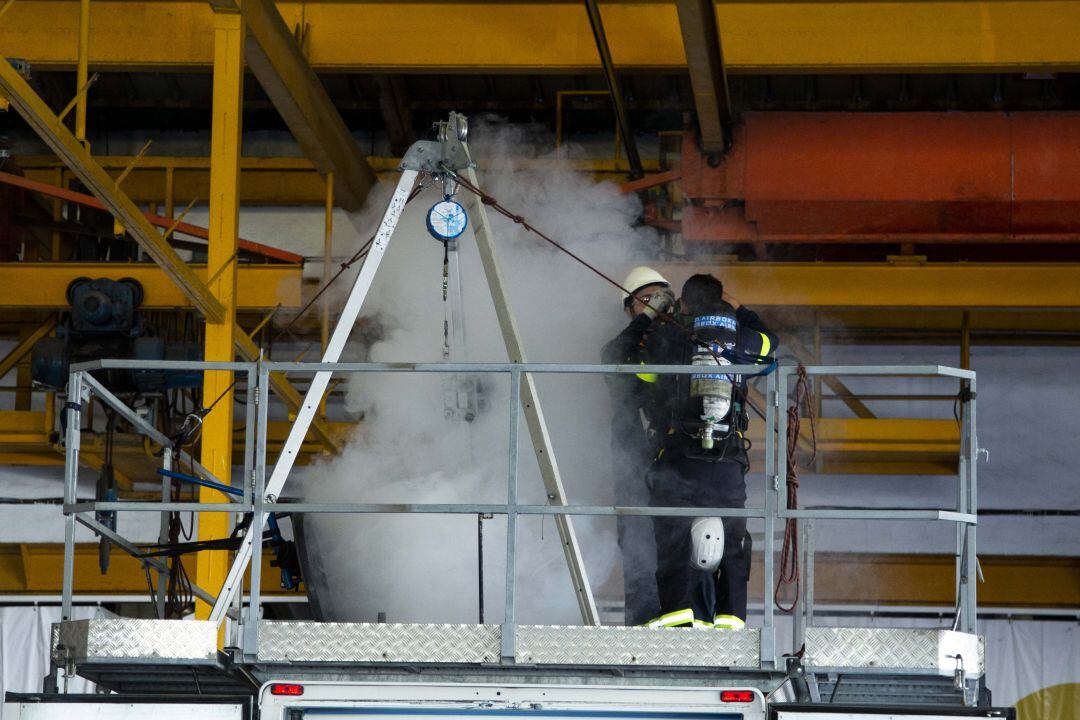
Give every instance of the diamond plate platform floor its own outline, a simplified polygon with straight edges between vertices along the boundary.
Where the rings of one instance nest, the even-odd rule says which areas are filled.
[[[409,663],[492,664],[501,661],[501,627],[493,625],[430,625],[262,621],[259,626],[257,656],[258,663]],[[758,669],[760,665],[760,631],[749,629],[740,631],[669,628],[566,626],[517,626],[515,661],[516,665],[697,667]]]

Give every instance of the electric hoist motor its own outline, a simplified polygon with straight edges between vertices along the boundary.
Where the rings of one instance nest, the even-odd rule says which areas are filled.
[[[135,279],[77,278],[67,288],[68,311],[61,320],[55,336],[39,340],[32,349],[31,366],[33,383],[52,389],[63,389],[66,385],[71,364],[103,359],[182,360],[201,360],[203,350],[197,342],[169,342],[155,334],[154,329],[144,321],[138,309],[143,300],[143,287]],[[151,392],[165,389],[198,387],[202,382],[202,373],[197,371],[125,370],[110,369],[93,373],[115,391]]]

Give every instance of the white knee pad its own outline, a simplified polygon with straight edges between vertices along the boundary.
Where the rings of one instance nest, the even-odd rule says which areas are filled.
[[[692,551],[691,564],[695,569],[711,573],[717,570],[721,562],[724,551],[724,527],[721,518],[713,517],[699,517],[694,520],[690,529],[692,544]]]

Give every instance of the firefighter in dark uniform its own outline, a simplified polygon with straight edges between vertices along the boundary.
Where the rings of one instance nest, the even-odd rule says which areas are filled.
[[[644,481],[645,474],[656,453],[658,433],[650,427],[642,405],[645,401],[639,381],[631,375],[605,375],[612,398],[613,412],[610,443],[613,465],[615,502],[621,506],[646,506],[649,502],[649,494]],[[616,518],[618,544],[622,560],[625,604],[624,617],[626,625],[641,625],[656,615],[659,604],[656,583],[656,550],[651,519],[646,517],[620,516]],[[666,279],[651,267],[635,267],[628,275],[622,286],[631,293],[624,298],[624,309],[631,322],[604,347],[601,356],[603,364],[638,364],[643,340],[661,313],[669,312],[675,306],[675,298]]]
[[[646,476],[651,506],[744,508],[746,500],[747,444],[742,436],[748,424],[745,379],[717,372],[725,364],[767,363],[778,342],[755,314],[724,293],[722,282],[710,275],[694,275],[684,285],[680,301],[683,314],[659,324],[644,339],[641,356],[648,364],[703,365],[711,371],[693,375],[644,377],[651,400],[649,414],[667,426],[659,450]],[[654,517],[660,613],[648,624],[655,626],[692,626],[740,629],[745,625],[751,548],[744,518],[722,518],[723,548],[717,571],[702,571],[691,562],[698,548],[691,532],[695,517]]]

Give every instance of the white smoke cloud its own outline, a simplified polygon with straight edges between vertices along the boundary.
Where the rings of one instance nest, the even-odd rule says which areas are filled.
[[[445,419],[441,375],[371,374],[349,378],[346,405],[366,418],[341,456],[303,472],[302,494],[311,501],[439,503],[504,501],[508,460],[508,382],[504,375],[487,376],[484,383],[487,411],[470,424]],[[321,516],[309,516],[305,529],[320,566],[313,580],[329,620],[374,621],[381,611],[393,622],[475,622],[477,618],[477,521],[475,516]],[[652,260],[657,246],[653,230],[633,226],[641,207],[636,196],[620,194],[614,183],[597,183],[554,159],[544,172],[525,172],[513,158],[536,140],[535,134],[496,124],[474,125],[472,153],[487,165],[479,178],[485,189],[545,232],[618,280],[634,265]],[[625,325],[618,291],[575,261],[501,216],[489,212],[501,263],[528,357],[533,362],[599,362],[600,347]],[[443,347],[442,246],[428,235],[423,219],[441,191],[427,190],[407,207],[361,314],[381,324],[381,339],[350,354],[376,361],[440,361]],[[610,403],[602,376],[538,377],[539,393],[570,502],[610,504],[613,495],[609,446]],[[553,519],[523,516],[519,519],[518,622],[573,623],[580,620]],[[505,363],[506,355],[470,227],[460,239],[467,360]],[[609,581],[618,558],[613,518],[574,519],[594,591]],[[505,562],[505,518],[498,516],[484,522],[486,621],[501,621]],[[545,494],[522,417],[519,468],[521,501],[545,503]],[[363,239],[370,235],[385,205],[385,190],[356,223]]]

